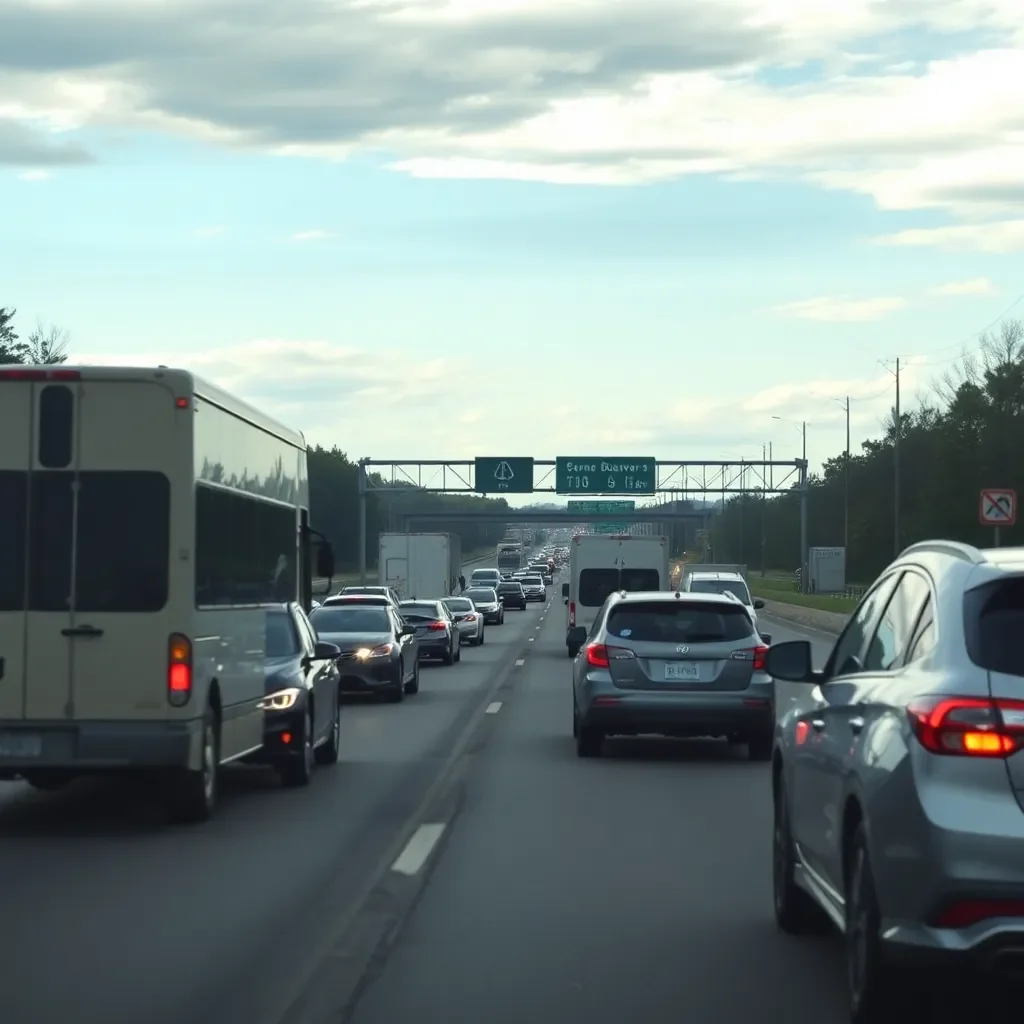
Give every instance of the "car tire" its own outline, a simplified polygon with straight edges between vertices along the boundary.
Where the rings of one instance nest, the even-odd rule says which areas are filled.
[[[313,719],[311,711],[307,709],[303,727],[302,748],[300,755],[292,758],[282,764],[280,771],[282,782],[290,788],[300,788],[308,786],[311,781],[314,770],[315,760],[315,751],[313,747]]]
[[[573,735],[574,739],[577,739],[579,735],[579,716],[577,707],[574,698],[573,703]]]
[[[850,1002],[850,1024],[892,1024],[905,1019],[920,993],[909,974],[886,960],[881,937],[881,917],[868,851],[866,830],[861,822],[855,829],[847,844],[845,881],[846,918],[845,941],[848,991]]]
[[[201,766],[198,770],[187,769],[175,774],[170,783],[168,811],[172,820],[181,823],[203,823],[212,816],[219,793],[219,747],[220,743],[219,720],[213,708],[208,706],[203,719]]]
[[[485,628],[481,627],[479,634],[475,642],[475,646],[483,646],[485,639]]]
[[[795,880],[796,857],[791,830],[789,806],[784,782],[779,778],[774,796],[773,861],[773,893],[775,917],[778,928],[785,933],[795,935],[822,934],[828,930],[829,921],[824,912],[805,891],[798,886]]]
[[[769,762],[772,760],[774,748],[774,740],[772,735],[756,735],[747,739],[748,756],[751,761],[762,762]]]
[[[455,661],[454,644],[454,639],[442,657],[443,664],[447,666],[453,665]]]
[[[455,651],[453,660],[457,663],[461,661],[461,638],[456,643]]]
[[[591,726],[587,726],[579,720],[575,732],[577,755],[582,758],[596,758],[601,756],[604,738],[603,734]]]
[[[316,764],[320,766],[328,766],[335,765],[340,757],[341,744],[340,740],[341,732],[341,698],[339,689],[335,695],[332,726],[328,739],[320,746],[315,748],[314,755]]]
[[[418,658],[414,667],[413,677],[409,682],[405,684],[404,689],[405,694],[412,695],[419,693],[420,683],[420,664]]]

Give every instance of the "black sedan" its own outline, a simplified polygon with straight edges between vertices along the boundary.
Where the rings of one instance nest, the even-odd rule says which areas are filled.
[[[265,679],[266,695],[260,706],[264,711],[264,744],[260,751],[247,760],[273,765],[287,786],[304,786],[309,783],[316,764],[331,765],[337,762],[340,752],[340,674],[336,663],[340,652],[336,645],[319,639],[302,609],[295,603],[267,610],[265,625]]]
[[[503,581],[498,585],[497,592],[505,609],[514,608],[525,610],[527,606],[527,598],[522,585],[519,581]]]
[[[336,645],[340,651],[338,663],[341,674],[341,692],[348,694],[386,694],[391,701],[400,702],[406,694],[416,694],[419,689],[419,645],[413,631],[400,617],[396,609],[388,605],[355,604],[328,604],[311,612],[310,621],[321,637]]]
[[[401,603],[400,612],[404,620],[414,629],[416,638],[419,643],[420,658],[430,657],[439,658],[447,665],[451,665],[461,660],[461,646],[458,628],[451,615],[441,600],[408,600]]]

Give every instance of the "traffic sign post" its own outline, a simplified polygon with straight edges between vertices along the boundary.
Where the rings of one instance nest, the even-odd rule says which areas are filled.
[[[994,546],[998,547],[1000,543],[1000,527],[1015,525],[1017,518],[1017,499],[1015,490],[1006,488],[985,488],[980,491],[979,522],[983,525],[992,526],[994,530]]]
[[[555,467],[555,491],[559,494],[589,493],[594,494],[632,494],[651,495],[656,494],[657,461],[652,457],[612,458],[600,457],[558,457]]]
[[[532,493],[534,489],[534,459],[530,457],[476,457],[474,464],[474,490],[482,494]]]

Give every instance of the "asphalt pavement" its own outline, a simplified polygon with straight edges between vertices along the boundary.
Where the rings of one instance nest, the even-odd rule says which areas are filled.
[[[386,1024],[414,1020],[464,1024],[619,1024],[623,1022],[707,1024],[754,1019],[762,1024],[839,1024],[847,1019],[840,941],[831,936],[803,941],[780,936],[774,925],[771,892],[771,805],[769,765],[748,762],[744,748],[713,741],[610,740],[600,760],[577,759],[571,733],[570,665],[564,649],[564,618],[554,604],[464,776],[460,810],[434,843],[432,855],[420,869],[425,885],[420,898],[347,1019],[352,1024]],[[830,639],[766,621],[775,643],[800,637],[812,640],[820,664],[831,647]],[[778,694],[784,706],[801,697],[801,688],[789,686]]]
[[[0,1018],[7,1024],[38,1024],[91,1020],[116,1024],[278,1024],[303,983],[311,965],[364,894],[437,777],[455,742],[499,675],[533,634],[543,610],[534,604],[527,612],[508,611],[503,627],[488,626],[483,647],[464,646],[461,663],[448,667],[424,664],[420,693],[397,705],[358,702],[344,707],[341,763],[318,772],[308,790],[284,790],[272,770],[231,766],[224,773],[220,806],[213,821],[197,827],[168,827],[150,788],[105,780],[85,780],[57,793],[40,794],[19,783],[0,783]]]

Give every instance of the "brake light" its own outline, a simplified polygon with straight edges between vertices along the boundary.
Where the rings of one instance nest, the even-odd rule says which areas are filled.
[[[1013,918],[1024,917],[1024,900],[962,900],[950,904],[939,913],[933,922],[936,927],[945,928],[966,928],[984,921],[1000,918]]]
[[[1024,701],[999,699],[933,696],[913,701],[908,705],[907,713],[916,738],[929,752],[940,755],[1006,758],[1024,747]]]
[[[168,675],[167,680],[168,700],[171,705],[177,707],[184,706],[190,699],[193,683],[192,656],[192,646],[190,640],[184,634],[172,634],[169,639],[168,650]]]
[[[175,400],[175,405],[178,410],[188,410],[190,407],[190,400],[186,397],[177,397]]]
[[[760,645],[752,649],[753,667],[753,671],[765,671],[765,666],[766,656],[770,647],[764,645]]]
[[[585,647],[587,663],[592,667],[609,668],[611,660],[629,660],[635,657],[634,652],[628,649],[593,643]]]
[[[447,626],[446,622],[438,620],[430,623],[428,627],[431,630],[438,631],[445,630]]]
[[[81,371],[68,369],[50,369],[7,368],[0,370],[0,381],[6,380],[23,381],[77,381],[81,379]]]
[[[575,609],[575,602],[570,601],[568,606],[569,610],[569,627],[575,627],[575,620],[576,616]]]

